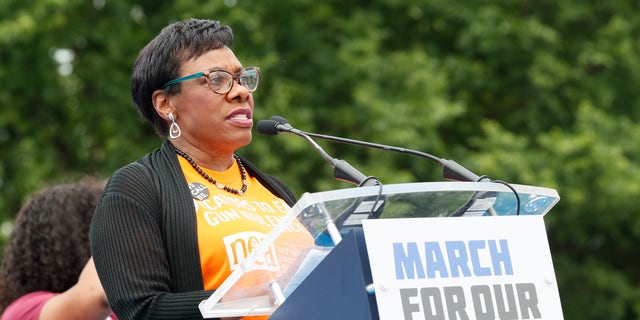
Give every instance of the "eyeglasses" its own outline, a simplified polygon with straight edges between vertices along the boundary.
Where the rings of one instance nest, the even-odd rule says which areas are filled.
[[[260,69],[257,67],[249,67],[243,69],[235,75],[225,70],[213,69],[197,73],[169,81],[162,86],[162,90],[171,85],[182,82],[187,80],[194,79],[204,76],[211,90],[218,94],[226,94],[231,90],[235,80],[241,85],[247,88],[250,92],[254,92],[258,86],[260,74]]]

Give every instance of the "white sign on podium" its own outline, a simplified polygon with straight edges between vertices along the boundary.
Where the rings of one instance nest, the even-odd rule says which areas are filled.
[[[452,217],[372,220],[363,221],[364,234],[369,257],[380,319],[563,319],[559,295],[542,214],[523,216],[493,216],[460,218]]]

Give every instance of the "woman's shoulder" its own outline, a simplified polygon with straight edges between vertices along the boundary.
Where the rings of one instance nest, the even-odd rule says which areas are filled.
[[[1,314],[0,320],[31,320],[29,319],[37,320],[43,307],[47,301],[58,293],[46,291],[36,291],[24,295],[14,301],[7,307],[2,315]]]
[[[160,161],[161,149],[157,149],[152,152],[147,154],[133,162],[126,164],[115,171],[110,178],[107,187],[126,187],[124,188],[134,187],[138,184],[146,185],[164,170],[166,170],[166,166],[158,165],[163,161]]]
[[[170,142],[164,142],[162,146],[138,159],[135,161],[125,165],[117,170],[112,176],[112,178],[125,178],[125,180],[135,179],[147,182],[146,180],[159,176],[165,175],[179,167],[177,160],[175,158],[175,153],[172,152],[173,148]]]
[[[182,178],[180,168],[174,153],[169,153],[166,144],[155,150],[134,161],[123,166],[114,172],[109,179],[105,188],[103,199],[119,199],[117,201],[124,199],[128,199],[151,209],[156,209],[160,204],[160,199],[165,196],[169,192],[176,192],[172,186],[175,186],[176,180]],[[185,183],[184,188],[188,191]],[[165,190],[168,188],[174,191]]]

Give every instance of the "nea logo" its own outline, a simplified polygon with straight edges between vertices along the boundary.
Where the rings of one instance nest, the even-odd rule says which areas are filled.
[[[259,232],[241,232],[228,236],[223,239],[225,246],[231,270],[235,270],[241,262],[245,260],[250,253],[259,245],[261,241],[266,235]],[[259,270],[280,271],[280,266],[277,257],[275,246],[271,244],[264,255],[264,256],[257,258],[253,269]]]

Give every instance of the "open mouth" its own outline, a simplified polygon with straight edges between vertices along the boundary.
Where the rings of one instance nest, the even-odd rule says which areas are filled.
[[[251,110],[249,109],[239,109],[231,114],[227,119],[228,120],[239,126],[246,127],[250,127],[253,125],[252,114]]]

